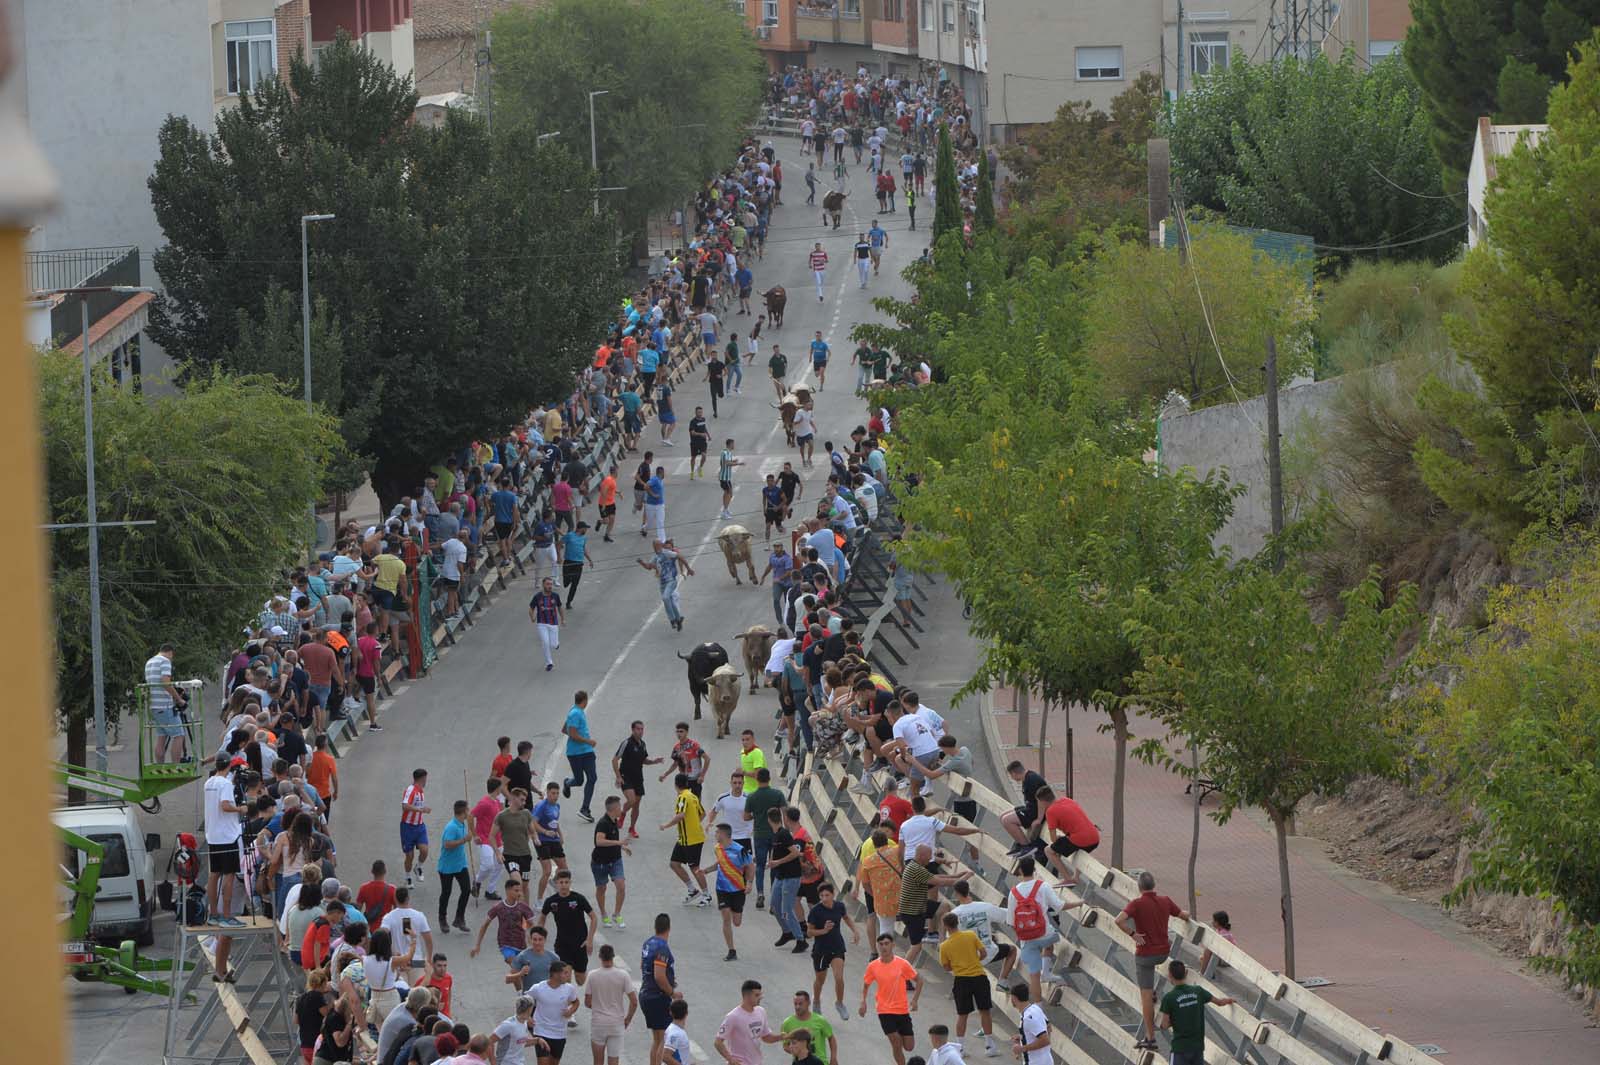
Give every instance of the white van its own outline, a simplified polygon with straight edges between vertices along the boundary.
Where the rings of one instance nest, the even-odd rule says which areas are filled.
[[[141,947],[152,944],[156,883],[153,854],[161,847],[159,834],[143,834],[136,807],[130,804],[107,802],[56,809],[52,815],[55,825],[101,845],[104,850],[89,939],[112,944],[131,939]],[[82,851],[70,846],[65,848],[64,865],[76,877],[82,868]],[[63,890],[63,910],[70,914],[73,902],[69,892]]]

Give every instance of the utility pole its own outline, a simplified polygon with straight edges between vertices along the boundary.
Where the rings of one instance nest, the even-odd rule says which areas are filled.
[[[303,337],[303,381],[304,401],[309,415],[314,415],[312,391],[311,338],[310,332],[311,316],[309,289],[308,252],[308,223],[335,219],[335,214],[319,214],[301,215],[302,259],[302,315]],[[316,512],[316,500],[310,504],[309,557],[314,560],[317,552],[318,544]]]
[[[1277,371],[1277,357],[1275,337],[1269,334],[1266,339],[1267,355],[1265,367],[1266,446],[1269,480],[1271,531],[1274,539],[1273,564],[1275,570],[1281,569],[1283,561],[1280,539],[1284,526],[1284,509],[1281,465]]]
[[[1186,49],[1184,39],[1184,13],[1183,0],[1177,0],[1176,29],[1176,43],[1177,47],[1176,64],[1176,95],[1181,97],[1184,90],[1184,66]]]
[[[589,103],[589,112],[591,139],[591,170],[595,173],[594,181],[598,182],[597,140],[596,131],[594,100],[596,96],[608,94],[610,90],[595,90],[588,93]],[[593,216],[598,217],[598,186],[593,199]]]

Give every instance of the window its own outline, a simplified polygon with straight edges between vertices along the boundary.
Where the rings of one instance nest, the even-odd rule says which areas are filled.
[[[275,29],[273,20],[256,20],[244,22],[228,22],[224,24],[227,71],[227,91],[230,96],[253,90],[262,82],[275,74]]]
[[[1085,81],[1118,80],[1122,79],[1122,49],[1119,45],[1106,47],[1076,47],[1076,79]]]
[[[746,4],[745,0],[732,0],[732,7],[735,13],[741,15],[746,14]]]
[[[779,7],[778,0],[763,0],[763,12],[762,10],[763,22],[766,25],[777,25],[779,21]]]
[[[942,0],[942,31],[947,32],[953,32],[956,28],[955,5],[954,0]]]
[[[1191,70],[1195,77],[1200,77],[1216,69],[1226,68],[1229,61],[1229,43],[1227,31],[1192,32],[1189,37],[1190,62]]]
[[[861,0],[841,0],[840,5],[840,12],[843,16],[851,18],[861,18]]]
[[[933,0],[921,0],[921,15],[920,28],[924,31],[930,31],[934,30]]]
[[[1399,52],[1401,48],[1401,42],[1397,40],[1370,40],[1368,51],[1368,60],[1370,65],[1376,65],[1384,59]]]

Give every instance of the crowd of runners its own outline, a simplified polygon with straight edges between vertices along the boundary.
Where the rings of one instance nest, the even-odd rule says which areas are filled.
[[[631,477],[633,508],[670,624],[683,627],[679,582],[695,572],[667,529],[665,472],[652,449],[676,447],[678,359],[702,358],[712,418],[742,390],[744,370],[761,359],[763,317],[751,304],[773,209],[781,204],[782,165],[771,145],[754,142],[696,198],[694,231],[621,311],[568,396],[504,436],[450,455],[377,525],[341,529],[337,543],[269,602],[228,669],[224,740],[204,789],[209,915],[218,930],[215,980],[232,981],[227,933],[243,913],[269,914],[289,962],[307,975],[295,1008],[304,1060],[402,1065],[562,1062],[585,1010],[591,1061],[618,1063],[641,1015],[651,1065],[690,1065],[692,1026],[732,1065],[758,1065],[769,1042],[803,1065],[838,1063],[836,1026],[873,1015],[895,1065],[925,1061],[959,1064],[974,1013],[985,1054],[994,1057],[993,999],[1007,995],[1022,1019],[1010,1052],[1030,1065],[1052,1061],[1041,985],[1052,978],[1053,914],[1075,906],[1067,857],[1099,843],[1094,823],[1077,804],[1014,764],[1024,801],[1004,822],[1018,866],[1005,908],[973,900],[959,848],[974,830],[936,802],[934,781],[972,771],[972,755],[933,708],[874,669],[839,604],[854,544],[873,526],[889,525],[893,500],[884,448],[893,426],[880,408],[842,442],[823,441],[828,483],[809,501],[797,466],[812,469],[817,429],[808,388],[794,411],[795,457],[752,498],[774,540],[760,583],[771,577],[777,634],[764,674],[780,715],[774,744],[863,765],[853,786],[877,805],[847,879],[835,883],[753,730],[743,730],[735,765],[717,767],[689,721],[677,723],[669,750],[654,756],[644,723],[594,730],[588,692],[576,692],[560,727],[569,773],[539,781],[532,741],[503,735],[485,755],[480,795],[436,802],[425,766],[397,791],[395,862],[341,871],[333,835],[340,782],[327,731],[339,716],[362,713],[379,730],[375,677],[385,654],[413,638],[420,560],[435,558],[447,614],[461,609],[460,584],[477,566],[509,563],[527,540],[537,589],[528,609],[549,672],[589,556],[589,535],[614,543],[623,475],[579,450],[594,424],[618,423],[623,453],[640,455]],[[773,105],[801,108],[813,125],[804,150],[817,152],[870,121],[898,129],[908,196],[922,186],[916,160],[941,122],[969,143],[966,106],[949,84],[790,71],[772,81]],[[667,868],[685,887],[682,912],[629,913],[626,891],[641,824],[672,841]],[[1171,991],[1157,1009],[1146,991],[1144,1039],[1153,1039],[1157,1014],[1174,1028],[1175,1062],[1198,1062],[1206,991],[1188,986],[1174,961]],[[502,965],[505,1019],[474,1031],[454,1014],[452,965]],[[1177,910],[1151,883],[1121,919],[1139,944],[1141,988],[1167,953],[1166,915]],[[770,1018],[757,972],[765,949],[810,956],[814,978]],[[861,345],[852,356],[856,390],[929,381],[926,362]],[[156,724],[171,728],[167,756],[185,759],[183,709],[166,649],[146,666]],[[705,950],[719,938],[729,977],[722,990],[681,986],[677,950]],[[952,975],[950,1002],[928,1005],[916,961],[925,951]],[[714,437],[700,405],[689,422],[690,478],[703,477]],[[877,222],[856,247],[861,284],[876,274],[887,239]],[[742,460],[724,434],[717,467],[727,521]],[[642,941],[636,970],[596,936],[633,925]],[[793,394],[788,358],[775,343],[764,365],[780,401]],[[819,331],[804,356],[822,392],[831,354]],[[882,177],[889,134],[876,128],[862,141]],[[910,573],[895,571],[891,593],[910,616]],[[648,779],[673,782],[665,801],[646,797]],[[491,904],[475,926],[465,920],[472,899]],[[740,332],[722,318],[752,318]],[[865,907],[854,921],[846,896]]]

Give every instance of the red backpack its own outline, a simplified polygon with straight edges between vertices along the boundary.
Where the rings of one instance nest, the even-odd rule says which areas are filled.
[[[1025,897],[1014,887],[1011,893],[1015,903],[1011,923],[1020,941],[1030,941],[1043,937],[1048,929],[1048,922],[1043,908],[1037,900],[1038,894],[1043,885],[1043,881],[1035,881],[1029,894]]]

